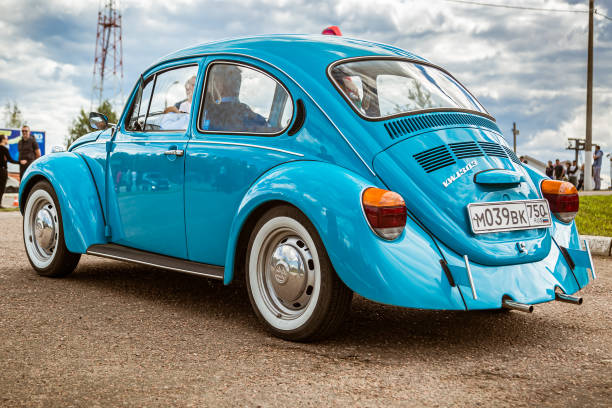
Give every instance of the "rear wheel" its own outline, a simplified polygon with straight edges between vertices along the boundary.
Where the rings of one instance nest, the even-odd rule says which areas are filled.
[[[306,216],[294,207],[282,206],[269,210],[257,223],[251,235],[247,252],[246,282],[253,309],[266,328],[278,337],[295,341],[310,341],[324,338],[332,334],[340,325],[349,311],[352,293],[337,276],[330,262],[325,249],[315,229]]]
[[[39,275],[51,277],[60,277],[65,276],[72,272],[76,267],[80,258],[80,254],[69,252],[65,245],[61,211],[59,205],[57,197],[51,185],[44,180],[34,185],[26,200],[23,221],[23,235],[26,252],[31,265]]]

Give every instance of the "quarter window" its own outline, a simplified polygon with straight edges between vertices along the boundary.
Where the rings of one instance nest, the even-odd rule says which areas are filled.
[[[134,103],[130,118],[127,123],[126,129],[132,131],[143,131],[146,118],[146,115],[154,83],[154,76],[146,84],[143,91],[142,84],[140,85],[134,99]]]
[[[276,134],[287,128],[293,116],[293,106],[291,98],[285,88],[270,76],[252,68],[228,63],[216,63],[210,67],[208,73],[202,113],[200,120],[200,129],[207,131],[234,133],[265,134]]]

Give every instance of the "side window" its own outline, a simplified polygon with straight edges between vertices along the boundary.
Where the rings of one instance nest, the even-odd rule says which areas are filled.
[[[149,80],[145,84],[144,89],[139,86],[137,93],[134,99],[134,102],[130,117],[126,125],[126,129],[132,131],[143,131],[149,102],[154,84],[154,76],[151,76]]]
[[[174,130],[178,131],[187,129],[191,110],[192,99],[195,85],[198,66],[189,66],[162,72],[156,75],[155,84],[148,114],[146,119],[145,130],[157,131],[160,130]]]
[[[286,89],[271,77],[257,70],[243,66],[225,63],[215,63],[209,69],[207,76],[202,113],[200,117],[200,128],[203,130],[236,133],[275,134],[288,127],[293,115],[293,103]]]

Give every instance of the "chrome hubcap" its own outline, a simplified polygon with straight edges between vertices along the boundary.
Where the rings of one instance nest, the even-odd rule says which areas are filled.
[[[310,251],[303,240],[291,230],[281,229],[269,235],[265,239],[260,251],[257,274],[260,288],[266,305],[277,318],[292,319],[301,315],[308,305],[313,291],[314,279],[314,262]]]
[[[28,237],[26,238],[29,242],[32,249],[30,254],[36,257],[39,261],[44,262],[49,261],[55,253],[58,236],[58,223],[57,212],[54,205],[48,201],[45,197],[38,197],[31,205],[31,211],[29,211],[29,227],[27,231]]]
[[[34,235],[37,246],[43,251],[47,253],[50,253],[54,246],[55,240],[55,224],[53,220],[53,216],[48,208],[41,208],[36,215],[34,226]]]

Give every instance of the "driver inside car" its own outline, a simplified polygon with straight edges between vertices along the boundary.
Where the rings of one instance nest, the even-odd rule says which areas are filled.
[[[195,74],[185,82],[186,98],[166,108],[163,113],[190,113],[191,106],[195,84],[196,79]]]

